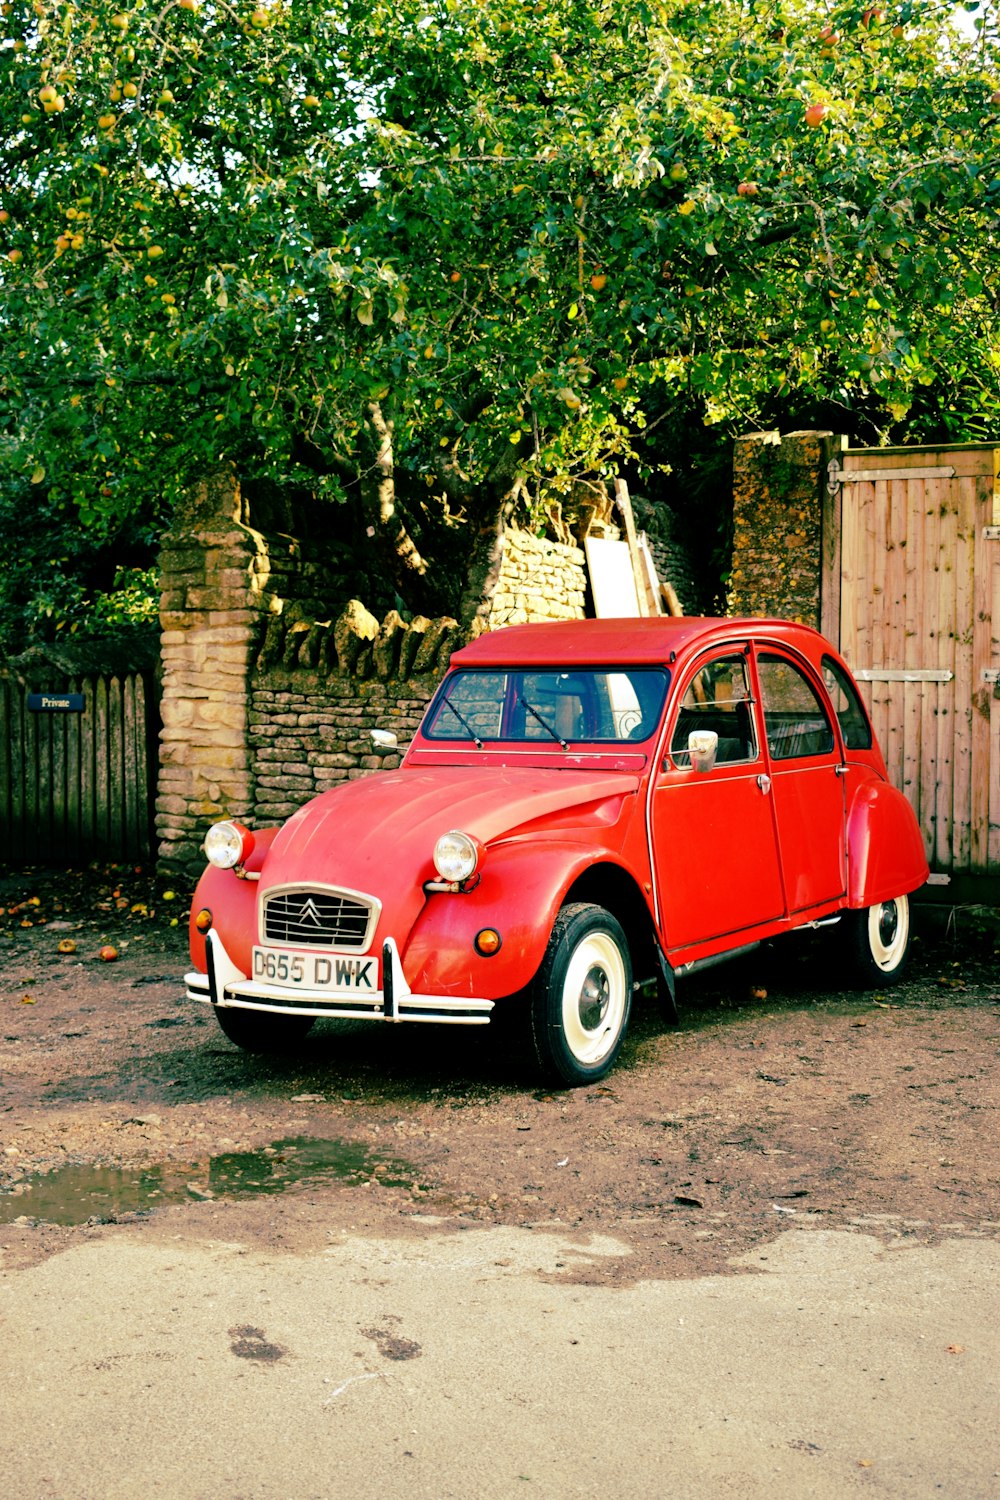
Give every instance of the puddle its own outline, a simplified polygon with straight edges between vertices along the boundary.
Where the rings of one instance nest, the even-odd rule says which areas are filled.
[[[280,1140],[267,1147],[252,1152],[230,1152],[197,1161],[120,1167],[79,1164],[26,1178],[0,1195],[0,1224],[8,1224],[21,1217],[62,1226],[80,1225],[92,1219],[107,1220],[176,1203],[275,1195],[302,1184],[356,1183],[372,1178],[385,1185],[410,1189],[417,1179],[414,1170],[401,1161],[386,1158],[348,1141],[299,1137]]]

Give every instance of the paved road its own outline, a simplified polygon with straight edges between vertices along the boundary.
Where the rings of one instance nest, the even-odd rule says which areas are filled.
[[[367,1237],[362,1230],[330,1229],[327,1246],[300,1253],[229,1242],[191,1233],[190,1215],[104,1229],[29,1269],[9,1272],[0,1286],[0,1493],[21,1500],[397,1500],[506,1500],[510,1497],[658,1497],[680,1500],[882,1497],[983,1500],[1000,1493],[1000,1246],[994,1240],[954,1239],[933,1246],[888,1248],[870,1235],[795,1227],[750,1254],[742,1274],[611,1287],[586,1285],[588,1265],[629,1251],[613,1238],[581,1237],[557,1228],[468,1227],[421,1220],[407,1237]]]

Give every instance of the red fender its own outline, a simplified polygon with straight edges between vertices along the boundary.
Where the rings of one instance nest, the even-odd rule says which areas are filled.
[[[542,961],[555,918],[573,882],[596,864],[610,862],[608,849],[565,845],[548,850],[537,840],[491,849],[484,863],[480,882],[471,893],[430,893],[402,952],[403,970],[413,992],[498,999],[521,990],[534,976]],[[501,934],[502,946],[496,955],[485,959],[474,950],[475,935],[484,928],[493,928]]]
[[[916,814],[904,795],[886,781],[872,781],[862,784],[853,798],[847,821],[848,872],[848,906],[861,909],[911,892],[926,882],[929,871]]]
[[[251,973],[252,947],[258,941],[256,905],[259,881],[239,878],[233,870],[223,870],[209,864],[199,881],[192,902],[189,924],[189,944],[192,963],[201,973],[206,972],[205,937],[194,925],[196,914],[205,907],[213,913],[213,923],[229,955],[245,974]],[[254,846],[244,868],[249,872],[259,872],[269,849],[280,828],[274,827],[254,832]]]

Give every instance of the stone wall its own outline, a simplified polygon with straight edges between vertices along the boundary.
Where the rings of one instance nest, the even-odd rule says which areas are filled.
[[[373,727],[394,731],[403,751],[415,732],[438,679],[358,682],[350,678],[323,678],[314,673],[299,671],[272,671],[255,683],[251,701],[249,742],[254,766],[256,795],[251,820],[258,827],[283,821],[308,799],[341,783],[399,765],[400,754],[377,755],[373,752],[369,732]]]
[[[253,767],[255,794],[251,818],[258,827],[284,820],[309,798],[341,782],[397,766],[452,653],[465,639],[454,620],[419,617],[406,624],[394,610],[380,623],[355,599],[335,622],[286,621],[273,617],[251,680],[248,744]],[[374,754],[369,733],[375,728],[393,731],[399,742],[399,754]]]
[[[839,440],[825,432],[797,432],[789,434],[757,433],[736,440],[734,456],[734,544],[727,612],[734,616],[777,616],[819,626],[822,610],[825,485],[827,462],[839,448]]]
[[[585,554],[580,547],[538,537],[511,527],[504,527],[503,551],[499,577],[493,596],[488,626],[491,630],[513,624],[584,617],[587,586]]]

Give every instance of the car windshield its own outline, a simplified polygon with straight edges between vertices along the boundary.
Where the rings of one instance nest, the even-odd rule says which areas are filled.
[[[471,741],[479,747],[487,742],[549,742],[563,747],[580,742],[614,743],[647,740],[658,726],[669,679],[666,669],[645,667],[457,670],[446,678],[428,711],[421,732],[431,741]]]

